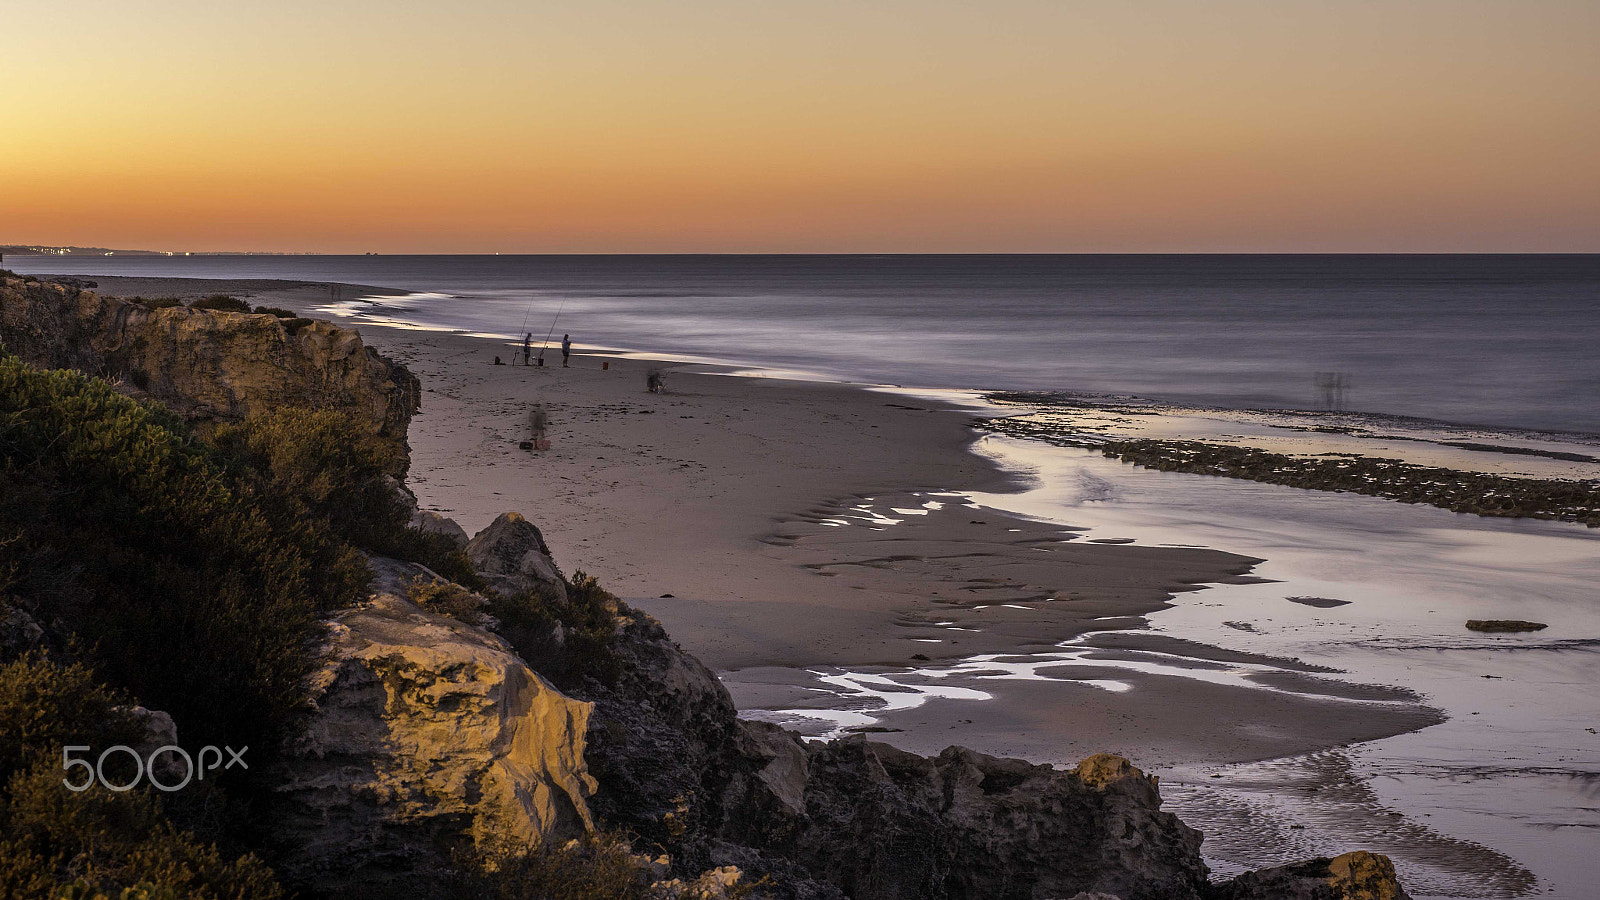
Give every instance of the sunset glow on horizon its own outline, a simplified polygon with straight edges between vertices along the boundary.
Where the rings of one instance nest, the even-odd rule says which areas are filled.
[[[0,241],[145,249],[346,252],[865,252],[1600,251],[1600,4],[1589,2],[1226,3],[620,2],[574,4],[299,2],[231,6],[174,0],[135,4],[67,0],[8,9],[1,69],[7,126],[0,134]]]

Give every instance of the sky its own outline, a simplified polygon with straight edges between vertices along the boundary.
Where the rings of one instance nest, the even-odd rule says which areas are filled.
[[[1600,252],[1600,4],[1592,1],[1312,2],[821,0],[585,0],[581,2],[337,0],[218,3],[213,0],[57,0],[5,4],[0,73],[0,243],[76,244],[134,249],[348,252]]]

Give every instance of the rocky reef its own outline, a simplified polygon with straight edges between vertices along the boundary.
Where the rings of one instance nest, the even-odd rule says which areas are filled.
[[[357,331],[318,320],[303,325],[271,315],[193,308],[181,305],[158,306],[133,300],[101,296],[73,285],[0,275],[0,340],[8,351],[39,368],[70,368],[122,382],[129,391],[157,399],[190,420],[237,420],[257,411],[286,406],[341,410],[403,447],[409,420],[420,407],[420,386],[414,375],[365,346]]]
[[[1313,490],[1357,493],[1488,517],[1551,519],[1600,527],[1600,481],[1548,479],[1490,474],[1414,464],[1395,459],[1344,454],[1309,457],[1204,441],[1152,439],[1117,441],[1088,436],[1064,426],[1058,416],[1022,416],[981,419],[977,426],[1001,434],[1093,450],[1126,463],[1162,471],[1221,476]],[[1017,404],[1047,402],[1024,392],[987,395],[993,400]],[[1590,462],[1590,457],[1574,454],[1544,454]],[[1455,443],[1449,446],[1486,448],[1490,445]],[[1070,409],[1072,405],[1060,400],[1055,406]],[[1493,447],[1500,452],[1518,449]]]

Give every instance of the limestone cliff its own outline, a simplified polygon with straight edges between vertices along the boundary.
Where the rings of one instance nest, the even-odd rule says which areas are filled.
[[[447,617],[428,613],[405,598],[407,581],[424,568],[376,558],[371,602],[333,617],[324,665],[313,680],[315,707],[307,729],[273,774],[275,798],[270,826],[280,869],[292,881],[331,895],[427,895],[451,868],[450,853],[476,840],[532,842],[570,837],[594,827],[586,802],[595,786],[584,765],[585,737],[591,705],[564,697],[530,669],[500,638]]]
[[[295,325],[271,315],[215,311],[176,306],[156,308],[135,301],[106,297],[68,285],[0,276],[0,343],[27,362],[42,368],[69,368],[121,380],[193,419],[240,419],[253,411],[283,406],[341,409],[403,446],[410,417],[419,409],[420,387],[414,375],[365,346],[357,331],[320,321]]]

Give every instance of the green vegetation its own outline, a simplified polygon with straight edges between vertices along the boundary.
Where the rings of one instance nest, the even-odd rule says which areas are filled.
[[[42,629],[41,650],[0,650],[0,896],[196,900],[282,897],[271,870],[247,852],[249,807],[259,787],[250,780],[298,725],[323,612],[359,601],[371,576],[355,547],[424,563],[454,582],[483,589],[467,557],[449,538],[408,528],[409,510],[392,475],[404,465],[391,441],[334,410],[281,409],[217,428],[204,440],[164,407],[123,397],[104,381],[68,371],[39,371],[0,351],[0,620],[17,611]],[[563,600],[554,592],[485,600],[459,585],[428,580],[413,585],[413,598],[428,608],[470,620],[476,611],[495,616],[507,636],[557,684],[616,679],[614,620],[621,607],[593,578],[578,572]],[[144,726],[126,710],[135,702],[172,714],[185,746],[249,746],[251,772],[227,774],[177,793],[70,791],[62,785],[61,747],[140,744]],[[644,882],[617,842],[598,838],[567,847],[508,854],[472,875],[483,897],[638,897]]]
[[[268,494],[197,439],[170,412],[123,397],[104,382],[68,371],[38,371],[8,356],[0,359],[0,534],[13,537],[0,548],[0,566],[13,572],[7,600],[44,626],[58,650],[74,642],[109,682],[181,721],[188,742],[270,749],[305,702],[301,681],[314,665],[305,647],[315,635],[320,611],[350,604],[360,597],[368,577],[363,561],[321,522],[300,518],[296,507]]]
[[[219,426],[212,439],[219,448],[243,463],[255,480],[260,492],[292,507],[294,515],[321,520],[352,544],[374,552],[427,565],[442,576],[474,590],[484,587],[469,559],[448,537],[409,528],[410,510],[401,499],[392,473],[402,470],[403,461],[393,443],[380,438],[375,430],[336,411],[287,408],[252,415],[240,424]]]
[[[288,319],[280,319],[280,324],[291,334],[296,332],[303,328],[313,324],[314,320],[307,318],[290,318]]]
[[[285,318],[289,319],[296,318],[298,314],[290,310],[276,307],[260,306],[256,306],[253,311],[257,314],[268,314],[280,318]]]
[[[15,773],[40,762],[54,762],[59,770],[61,746],[70,745],[106,746],[135,743],[142,735],[142,729],[126,708],[130,700],[96,681],[91,671],[80,664],[58,665],[37,653],[29,653],[0,667],[0,734],[7,738],[0,746],[0,786],[6,783]]]
[[[430,578],[419,574],[408,587],[408,599],[431,612],[471,623],[485,608],[485,599],[453,582]]]
[[[643,900],[649,896],[647,877],[625,838],[617,834],[592,834],[559,847],[543,844],[523,848],[509,844],[473,855],[464,861],[462,883],[458,887],[461,895],[497,900]]]
[[[248,313],[252,310],[247,302],[225,294],[214,294],[197,300],[189,304],[190,308],[195,309]]]
[[[89,669],[77,664],[62,665],[32,653],[0,667],[0,789],[0,896],[11,898],[169,898],[173,900],[273,900],[283,895],[270,870],[252,855],[230,860],[213,845],[176,826],[147,788],[118,793],[96,785],[78,794],[64,786],[60,749],[67,744],[99,747],[136,744],[143,731],[126,708],[126,698],[98,683]],[[120,754],[114,759],[130,768],[106,773],[119,784],[132,778],[131,762]]]
[[[579,570],[568,583],[566,600],[539,592],[510,597],[491,595],[488,613],[500,622],[496,630],[541,674],[561,689],[571,689],[590,679],[607,685],[616,682],[618,665],[615,653],[615,619],[624,607],[592,577]]]

